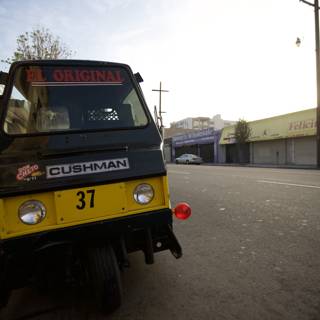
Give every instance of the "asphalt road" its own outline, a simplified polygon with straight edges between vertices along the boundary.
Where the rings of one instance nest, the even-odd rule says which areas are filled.
[[[122,308],[108,316],[100,315],[90,303],[90,297],[76,292],[63,290],[47,295],[40,295],[28,288],[14,292],[7,309],[1,313],[2,319],[119,319],[123,320],[148,319],[182,319],[186,320],[211,319],[274,319],[289,320],[320,319],[320,171],[308,170],[174,165],[168,166],[172,204],[183,201],[189,202],[193,209],[193,215],[188,221],[175,221],[175,232],[184,250],[184,256],[177,261],[168,251],[156,255],[154,265],[145,265],[141,253],[131,255],[130,259],[132,267],[123,273],[124,301]],[[22,317],[29,313],[35,313],[33,318]]]

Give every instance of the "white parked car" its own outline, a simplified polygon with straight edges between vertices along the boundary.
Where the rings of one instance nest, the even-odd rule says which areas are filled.
[[[175,159],[175,163],[178,164],[196,164],[200,165],[203,161],[202,158],[196,155],[192,154],[184,154],[179,157]]]

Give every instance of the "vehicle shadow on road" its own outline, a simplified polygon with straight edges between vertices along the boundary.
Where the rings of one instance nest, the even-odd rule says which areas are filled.
[[[122,277],[124,292],[122,307],[111,314],[104,314],[99,311],[96,305],[93,297],[88,289],[84,287],[71,287],[61,285],[47,292],[41,291],[31,287],[27,287],[22,289],[13,291],[7,307],[0,312],[0,320],[49,320],[53,319],[58,320],[68,320],[72,319],[87,320],[112,319],[126,318],[137,319],[137,308],[136,301],[142,295],[146,295],[143,292],[145,278],[149,278],[154,271],[160,267],[155,265],[149,266],[145,265],[143,256],[140,252],[130,255],[131,268],[123,270]],[[140,292],[137,296],[137,291]]]

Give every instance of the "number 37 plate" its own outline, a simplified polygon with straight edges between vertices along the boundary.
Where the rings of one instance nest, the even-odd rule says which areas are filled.
[[[126,205],[126,196],[123,182],[110,185],[106,185],[75,189],[55,192],[55,199],[57,219],[58,223],[65,223],[89,219],[98,218],[104,216],[110,216],[124,212]]]

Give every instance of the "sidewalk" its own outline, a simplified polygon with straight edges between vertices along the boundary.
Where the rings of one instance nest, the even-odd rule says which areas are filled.
[[[212,163],[206,162],[208,163],[203,163],[200,165],[205,166],[216,166],[235,167],[247,167],[266,168],[273,168],[292,169],[303,169],[314,170],[318,170],[316,166],[317,165],[290,165],[282,164],[278,165],[270,164],[254,164],[248,163],[244,164],[236,163]],[[176,164],[173,162],[167,162],[167,164]]]
[[[267,168],[276,168],[295,169],[305,169],[318,170],[316,166],[317,165],[291,165],[281,164],[277,165],[271,164],[254,164],[248,163],[244,164],[236,163],[204,163],[201,165],[211,166],[215,166],[244,167],[248,167]]]

